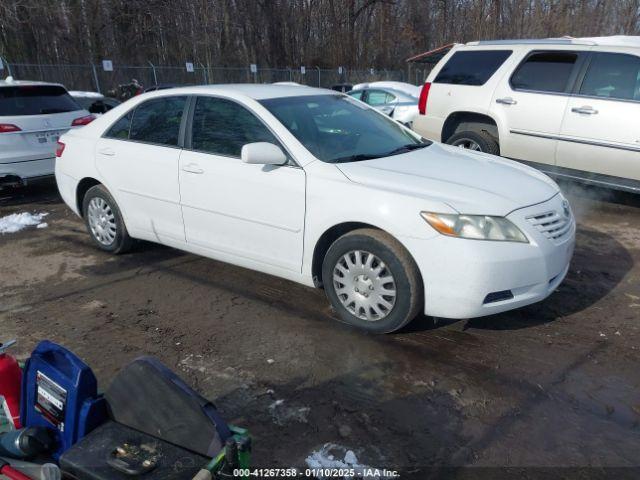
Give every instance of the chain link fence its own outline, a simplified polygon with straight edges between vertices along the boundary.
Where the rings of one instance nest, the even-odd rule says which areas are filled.
[[[424,79],[408,78],[406,72],[401,70],[377,70],[371,69],[361,70],[344,68],[338,69],[322,69],[318,67],[293,68],[239,67],[222,67],[194,64],[187,70],[186,66],[159,66],[151,64],[136,66],[114,64],[111,71],[105,70],[102,64],[59,64],[9,63],[0,57],[0,78],[10,75],[19,80],[34,80],[61,83],[69,90],[96,91],[106,94],[115,90],[120,85],[129,84],[135,78],[144,88],[156,85],[186,85],[232,83],[260,83],[293,82],[316,87],[329,88],[334,85],[343,83],[352,84],[382,80],[407,81],[418,84]]]

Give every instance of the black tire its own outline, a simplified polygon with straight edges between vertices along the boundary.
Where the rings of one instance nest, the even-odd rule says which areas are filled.
[[[97,185],[90,188],[86,193],[83,199],[82,208],[83,217],[88,232],[94,244],[101,250],[115,254],[119,254],[124,253],[130,250],[133,244],[133,239],[129,236],[120,211],[117,204],[106,188],[102,185]],[[89,205],[93,199],[99,199],[105,202],[113,216],[115,220],[111,224],[115,226],[115,238],[109,243],[100,240],[90,225],[89,214]]]
[[[446,142],[447,144],[457,146],[466,141],[475,142],[481,150],[479,151],[495,155],[500,155],[500,150],[498,142],[490,135],[484,131],[477,131],[469,130],[458,132],[451,136]]]
[[[348,233],[337,239],[328,250],[323,261],[322,274],[324,287],[328,298],[336,312],[344,322],[372,333],[390,333],[403,327],[417,316],[424,304],[424,295],[423,284],[416,264],[405,248],[395,239],[386,233],[375,229],[359,229]],[[339,261],[343,262],[346,254],[359,250],[363,264],[371,253],[384,263],[394,280],[396,295],[392,308],[385,311],[385,316],[374,320],[366,320],[356,315],[345,306],[337,293],[334,272]],[[358,312],[365,316],[364,308]],[[352,303],[354,311],[358,304]],[[350,295],[356,296],[349,288]],[[354,292],[360,292],[354,286]],[[370,280],[364,275],[365,281]],[[345,285],[338,283],[340,285],[346,289]],[[374,311],[369,309],[370,314]]]

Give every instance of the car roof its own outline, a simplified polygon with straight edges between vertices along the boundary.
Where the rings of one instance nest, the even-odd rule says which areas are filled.
[[[144,95],[156,94],[160,96],[182,94],[192,95],[205,94],[240,94],[255,100],[260,100],[287,97],[315,95],[336,95],[335,91],[325,89],[303,86],[264,84],[223,84],[219,85],[206,85],[181,87],[153,92]]]
[[[388,81],[378,81],[374,82],[361,83],[354,85],[353,90],[374,89],[388,90],[412,97],[418,97],[420,93],[421,88],[404,82]]]
[[[464,45],[468,46],[512,45],[572,45],[595,46],[609,46],[632,47],[636,47],[640,48],[640,36],[636,36],[614,35],[616,36],[598,37],[584,37],[580,38],[572,37],[534,39],[491,40],[485,40],[469,42]]]
[[[95,98],[97,99],[104,98],[104,95],[100,93],[91,91],[68,91],[68,92],[72,97],[85,98]]]
[[[7,77],[6,79],[0,79],[0,87],[23,86],[54,86],[65,87],[61,84],[48,82],[38,81],[20,80],[16,80],[11,77]]]

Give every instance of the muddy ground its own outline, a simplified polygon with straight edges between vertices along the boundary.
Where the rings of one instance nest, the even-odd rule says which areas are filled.
[[[547,301],[520,310],[468,321],[451,321],[420,318],[400,333],[383,336],[366,335],[334,321],[322,291],[144,242],[132,253],[114,258],[93,248],[82,224],[59,199],[54,186],[47,184],[16,192],[0,191],[0,216],[15,212],[48,212],[48,227],[0,236],[0,337],[20,340],[15,352],[24,358],[40,339],[48,338],[71,348],[91,365],[104,387],[123,365],[142,354],[154,354],[215,403],[228,421],[249,428],[254,438],[254,464],[261,466],[304,466],[306,456],[329,441],[354,450],[362,464],[400,469],[406,479],[487,474],[487,478],[556,475],[560,478],[639,478],[640,454],[640,199],[566,186],[579,223],[575,256],[567,279]],[[421,470],[426,467],[449,467],[445,471]],[[466,466],[499,468],[462,469]]]

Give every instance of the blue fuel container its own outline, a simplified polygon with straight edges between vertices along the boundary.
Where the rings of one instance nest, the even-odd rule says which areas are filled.
[[[39,343],[26,363],[23,371],[22,392],[20,411],[20,419],[23,427],[49,427],[56,432],[56,446],[52,456],[57,460],[59,456],[108,418],[105,399],[97,393],[97,381],[91,369],[72,352],[52,342],[46,340]]]

